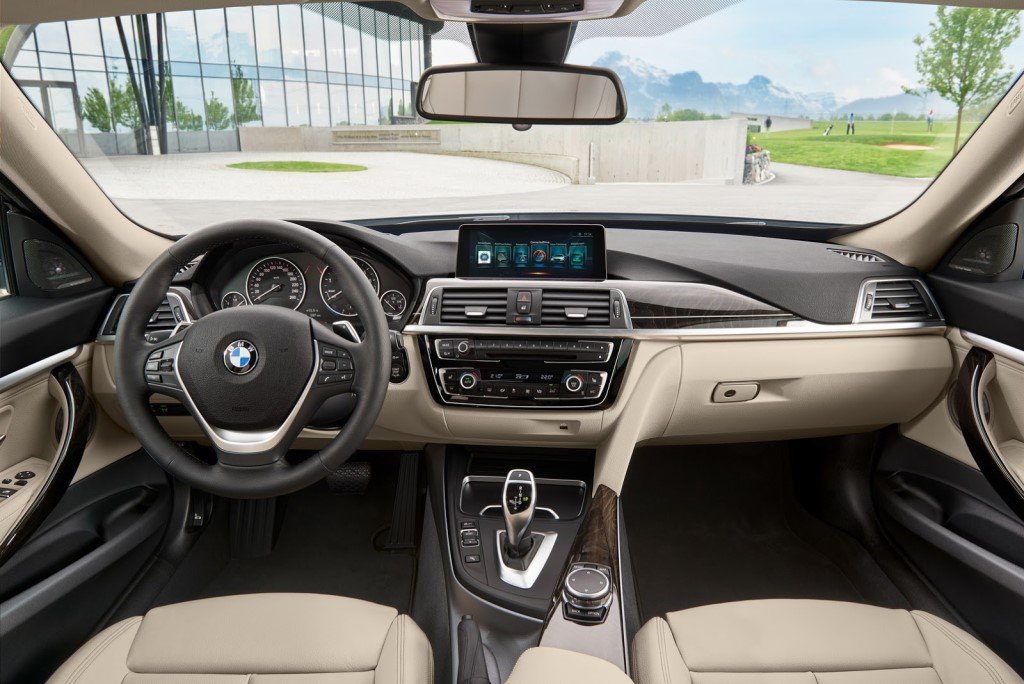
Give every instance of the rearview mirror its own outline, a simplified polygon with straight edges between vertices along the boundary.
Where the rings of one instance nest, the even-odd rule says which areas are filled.
[[[429,68],[421,76],[417,112],[426,119],[438,120],[520,124],[615,124],[626,117],[626,102],[621,82],[612,70],[572,66],[517,67],[480,64],[468,64]]]

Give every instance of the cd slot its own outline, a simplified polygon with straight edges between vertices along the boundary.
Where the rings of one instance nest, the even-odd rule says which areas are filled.
[[[521,360],[554,363],[607,363],[611,358],[615,345],[607,341],[550,339],[497,339],[441,338],[434,341],[436,357],[446,360],[513,361]]]

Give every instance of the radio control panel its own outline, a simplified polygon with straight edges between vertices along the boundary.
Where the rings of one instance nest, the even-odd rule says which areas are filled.
[[[425,337],[426,355],[438,398],[445,404],[532,408],[597,408],[612,400],[614,379],[628,356],[629,340],[526,337]]]

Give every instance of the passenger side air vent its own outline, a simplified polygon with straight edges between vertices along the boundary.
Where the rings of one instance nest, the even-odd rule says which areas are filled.
[[[504,325],[506,321],[507,289],[488,288],[466,289],[445,289],[441,296],[441,311],[440,320],[442,324],[497,325]]]
[[[888,280],[870,281],[863,286],[858,311],[857,322],[929,322],[942,320],[930,294],[924,284],[917,280],[905,279],[903,280]]]
[[[169,292],[151,316],[146,328],[146,339],[150,342],[156,342],[167,338],[179,323],[190,320],[181,298],[176,294]],[[127,299],[129,295],[119,295],[111,307],[100,332],[99,339],[104,340],[113,340],[116,335]]]
[[[869,263],[887,263],[886,259],[876,254],[854,250],[829,248],[829,251],[845,258],[860,262]]]
[[[543,326],[563,327],[568,326],[591,326],[608,327],[610,323],[610,314],[611,300],[609,290],[556,290],[544,289],[542,296],[542,307],[541,320]]]

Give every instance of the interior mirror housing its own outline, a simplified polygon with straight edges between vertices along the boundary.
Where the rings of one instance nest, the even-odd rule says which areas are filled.
[[[622,85],[615,72],[605,69],[564,65],[527,67],[479,64],[432,67],[422,74],[416,111],[424,118],[434,120],[520,124],[559,124],[606,125],[618,123],[626,117],[627,107]]]

